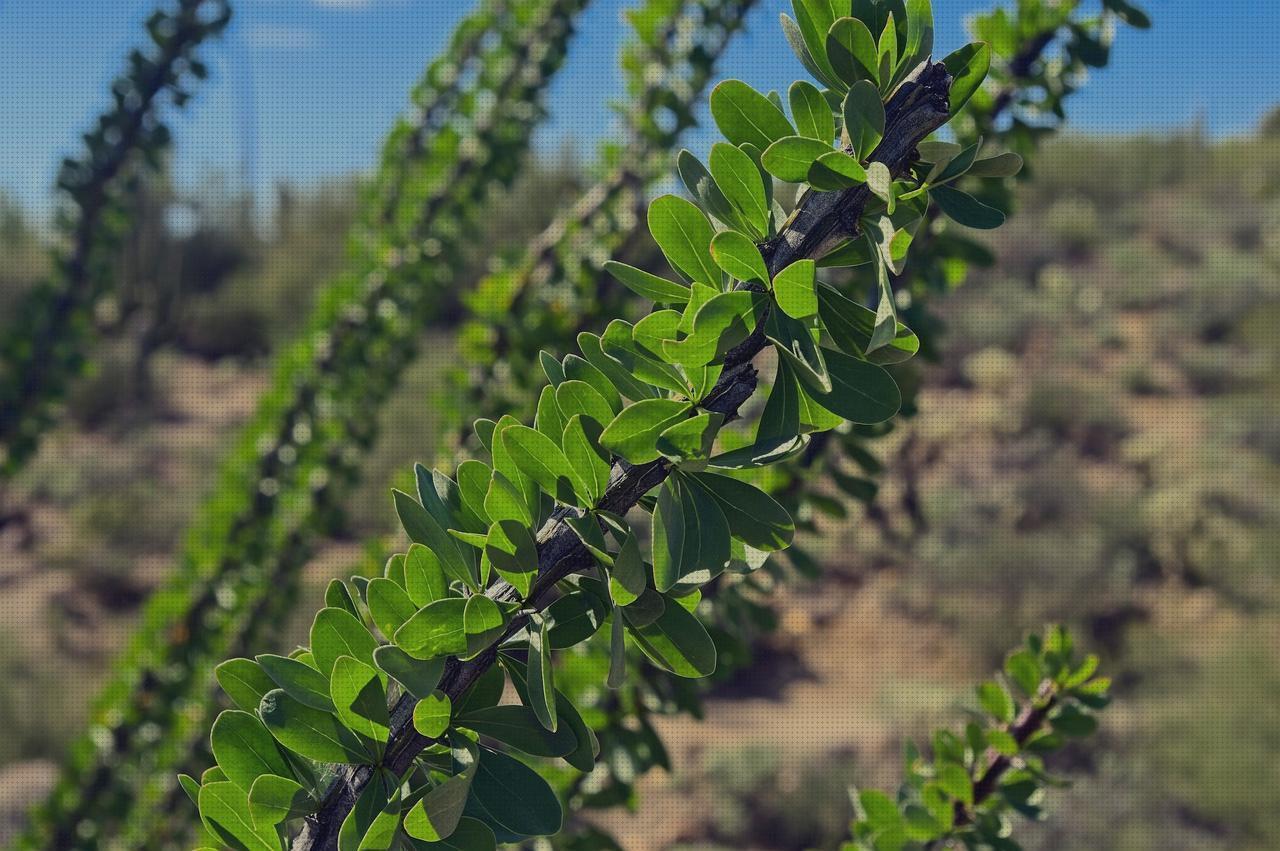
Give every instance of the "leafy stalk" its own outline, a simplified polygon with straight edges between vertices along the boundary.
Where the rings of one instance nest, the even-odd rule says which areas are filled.
[[[590,260],[604,251],[584,234],[616,236],[586,216],[554,223],[514,267],[497,271],[492,279],[501,290],[486,285],[468,302],[475,314],[461,337],[478,342],[467,357],[480,365],[458,370],[463,384],[472,388],[471,409],[495,419],[515,409],[533,415],[539,384],[529,378],[541,347],[562,344],[596,325],[600,316],[629,315],[635,296],[628,289],[600,287],[586,270],[599,267]],[[1045,126],[1044,114],[1063,116],[1062,105],[1082,67],[1078,61],[1048,64],[1039,60],[1059,38],[1072,56],[1076,40],[1098,38],[1106,23],[1100,18],[1072,21],[1075,4],[1060,4],[1051,10],[1022,5],[1008,25],[1019,41],[1006,42],[985,86],[976,92],[952,128],[961,150],[985,138],[990,146],[1031,155],[1043,134],[1021,119]],[[634,669],[621,691],[600,691],[595,673],[608,663],[609,644],[599,640],[584,647],[591,661],[580,658],[561,673],[560,688],[574,700],[587,702],[602,752],[620,755],[601,762],[589,779],[575,772],[552,771],[570,808],[605,807],[634,800],[636,779],[653,766],[668,767],[665,749],[646,717],[651,712],[700,712],[698,690],[659,669]],[[831,490],[865,505],[869,520],[884,524],[884,509],[877,503],[875,478],[882,466],[872,453],[872,443],[891,423],[814,434],[802,455],[758,472],[756,480],[797,519],[797,527],[815,533],[812,516],[845,511]],[[793,544],[790,567],[776,557],[754,574],[724,575],[703,588],[700,614],[719,648],[718,678],[751,661],[751,645],[776,620],[769,599],[778,585],[813,576],[814,562]],[[927,312],[929,293],[961,285],[960,268],[983,260],[981,247],[950,230],[940,231],[938,209],[930,206],[917,233],[905,271],[891,275],[893,290],[910,292],[913,306],[903,315],[926,351],[931,351],[936,323]],[[1007,210],[1012,199],[999,182],[966,177],[966,187],[977,188],[988,202]],[[908,446],[892,463],[909,483],[912,460]],[[583,841],[602,840],[598,828],[574,825]],[[910,414],[914,381],[904,383],[904,416]],[[586,194],[583,207],[597,202],[603,197],[598,189]],[[615,776],[608,767],[616,762],[627,766],[626,776]],[[562,833],[556,844],[572,845],[574,837]],[[912,492],[909,487],[903,503],[910,515]],[[993,14],[974,19],[979,28]],[[1016,110],[1017,120],[1006,120],[1009,111]]]
[[[197,57],[199,45],[223,31],[232,13],[226,0],[180,0],[172,11],[159,9],[147,20],[148,52],[136,50],[129,55],[129,69],[112,85],[113,107],[99,118],[96,127],[84,136],[86,152],[77,159],[65,160],[57,184],[69,202],[58,223],[68,246],[55,253],[55,273],[23,296],[11,314],[0,337],[0,479],[14,474],[36,450],[43,431],[53,422],[53,410],[69,382],[82,370],[93,334],[93,306],[111,291],[114,260],[127,225],[130,199],[141,168],[157,168],[171,138],[158,114],[166,96],[179,107],[189,100],[194,82],[208,73]]]
[[[906,777],[895,798],[873,789],[852,793],[857,811],[850,841],[843,846],[844,851],[909,851],[913,849],[980,848],[1018,851],[1009,817],[1015,813],[1034,820],[1042,816],[1041,800],[1046,788],[1063,785],[1046,771],[1045,757],[1063,748],[1072,739],[1090,735],[1098,728],[1095,712],[1109,704],[1110,679],[1096,676],[1097,656],[1078,657],[1068,631],[1055,626],[1043,636],[1033,635],[1007,658],[1003,677],[983,682],[975,691],[980,706],[961,736],[945,730],[933,734],[931,759],[926,759],[914,745],[906,748]]]
[[[623,47],[623,65],[632,88],[625,109],[630,139],[604,144],[600,163],[610,176],[584,194],[584,200],[534,240],[518,267],[527,276],[540,277],[549,265],[570,268],[590,262],[588,257],[575,258],[583,240],[574,237],[580,232],[600,232],[604,226],[629,213],[638,200],[637,183],[642,173],[656,178],[662,155],[692,120],[691,113],[718,56],[755,0],[727,3],[716,0],[691,0],[675,6],[660,0],[640,6],[630,14],[638,36]],[[245,615],[245,627],[226,655],[252,654],[263,633],[286,618],[293,603],[293,594],[267,594]],[[658,129],[651,116],[660,109],[680,110],[684,116],[675,127]],[[304,539],[294,536],[280,547],[281,556],[300,566],[299,549],[305,552]],[[674,31],[679,21],[700,18],[697,38],[677,37]],[[471,296],[476,303],[491,304],[501,298],[489,287],[483,287]],[[187,813],[175,800],[182,792],[174,788],[164,809],[176,813],[179,824]],[[644,74],[656,62],[669,71],[660,83],[645,79]],[[187,756],[182,771],[209,759],[202,749]],[[388,147],[388,161],[400,150],[404,140]],[[276,583],[286,574],[277,572]],[[688,68],[688,78],[680,75]]]
[[[224,462],[216,490],[198,517],[175,575],[148,603],[141,625],[93,715],[93,737],[77,745],[50,800],[38,811],[20,847],[94,845],[125,821],[128,835],[154,828],[152,805],[171,787],[171,767],[190,750],[192,739],[205,734],[211,709],[206,697],[213,666],[230,652],[253,645],[267,598],[289,599],[309,549],[343,491],[358,477],[357,454],[372,441],[379,407],[416,351],[416,326],[436,310],[460,242],[477,220],[490,186],[512,180],[538,118],[537,98],[562,61],[574,18],[586,0],[505,0],[482,8],[481,15],[501,25],[499,37],[470,84],[472,92],[493,92],[495,109],[482,111],[471,97],[445,135],[433,134],[424,155],[438,171],[427,176],[424,163],[410,163],[396,213],[407,240],[439,246],[433,257],[411,250],[378,253],[378,263],[354,269],[322,292],[303,338],[282,356],[275,382],[233,454]],[[356,234],[357,255],[371,257],[363,234]],[[458,134],[462,132],[471,147],[459,150]],[[538,61],[521,63],[536,51]]]
[[[374,708],[393,701],[389,711],[366,709],[381,730],[365,744],[368,756],[338,754],[308,733],[332,722],[302,711],[296,684],[271,677],[281,687],[239,697],[280,744],[302,756],[339,765],[293,842],[295,848],[338,848],[342,835],[395,838],[397,821],[413,838],[434,842],[462,829],[508,838],[557,832],[559,812],[527,803],[548,798],[530,774],[461,733],[502,694],[499,660],[541,728],[557,736],[561,723],[574,732],[576,746],[563,756],[586,765],[595,760],[590,735],[554,688],[548,649],[583,641],[608,617],[624,619],[625,631],[653,662],[683,676],[705,676],[715,668],[715,647],[681,602],[709,578],[751,557],[741,547],[779,549],[789,544],[792,521],[763,492],[707,468],[768,465],[778,450],[845,419],[874,422],[893,416],[899,395],[887,373],[869,361],[867,340],[835,332],[840,315],[805,314],[803,289],[814,289],[813,261],[839,248],[889,209],[914,180],[918,144],[949,119],[953,73],[943,64],[893,47],[881,67],[885,101],[866,106],[880,139],[868,150],[867,179],[833,190],[809,189],[791,214],[755,204],[767,180],[750,157],[787,136],[786,120],[769,100],[739,84],[723,84],[712,97],[713,116],[738,153],[712,165],[711,186],[735,200],[728,207],[706,200],[718,220],[750,228],[756,236],[713,261],[712,228],[703,210],[674,198],[657,199],[649,210],[650,230],[683,280],[658,288],[685,311],[661,310],[613,335],[601,359],[591,350],[546,367],[556,401],[531,429],[507,419],[477,424],[494,466],[460,467],[456,480],[419,468],[417,500],[399,493],[395,504],[416,547],[388,562],[384,585],[357,583],[358,595],[340,595],[318,616],[302,663],[331,678],[332,632],[340,622],[344,645],[385,674],[369,679]],[[753,449],[710,457],[718,430],[737,418],[758,384],[754,356],[775,345],[788,365],[782,374],[805,413],[781,411]],[[245,779],[213,777],[190,785],[208,829],[222,840],[276,847],[283,836],[266,812],[256,820]],[[448,736],[416,729],[416,708],[430,686],[433,700],[460,708]],[[635,536],[626,515],[638,506],[653,512],[652,572],[632,554]],[[527,784],[529,795],[493,797],[496,791]],[[855,146],[847,140],[833,152],[857,162]],[[752,269],[759,265],[763,280],[715,268]],[[413,674],[414,662],[431,663],[432,677]],[[552,754],[555,746],[527,743],[521,749]],[[880,41],[892,45],[900,36],[888,26]],[[839,348],[817,347],[816,330]],[[345,698],[333,691],[340,719]]]

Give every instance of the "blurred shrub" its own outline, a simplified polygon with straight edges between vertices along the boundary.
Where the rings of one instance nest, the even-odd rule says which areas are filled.
[[[785,755],[767,745],[753,745],[740,749],[716,751],[707,756],[697,782],[700,794],[704,789],[712,803],[706,814],[706,834],[714,844],[726,847],[773,849],[784,851],[834,847],[847,835],[853,812],[848,792],[855,779],[855,758],[846,750],[808,757]]]
[[[1056,441],[1074,444],[1083,454],[1105,458],[1128,432],[1129,426],[1108,385],[1100,380],[1078,379],[1065,374],[1050,375],[1035,378],[1022,406],[1022,420],[1026,428],[1031,430],[1044,429]]]

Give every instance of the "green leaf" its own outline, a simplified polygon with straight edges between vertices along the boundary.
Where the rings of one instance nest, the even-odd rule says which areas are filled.
[[[277,686],[295,699],[308,706],[324,712],[333,712],[334,708],[329,693],[329,682],[327,677],[312,667],[297,659],[269,654],[264,654],[257,657],[258,662],[274,683],[273,689]]]
[[[726,139],[734,145],[751,144],[763,150],[778,139],[796,134],[781,110],[764,96],[740,80],[728,80],[717,85],[710,95],[710,108],[714,121]]]
[[[404,568],[406,590],[415,606],[422,607],[448,596],[448,582],[438,559],[432,551],[422,544],[412,544],[405,557]]]
[[[807,324],[794,319],[779,311],[770,312],[765,329],[766,337],[775,344],[784,361],[809,384],[823,391],[830,391],[831,381],[824,356]]]
[[[768,273],[762,257],[754,241],[747,236],[737,231],[727,230],[716,234],[712,242],[711,248],[714,259],[722,270],[736,280],[747,282],[756,281],[764,285],[768,280]]]
[[[803,66],[811,76],[829,86],[836,86],[839,82],[830,68],[824,69],[819,67],[812,52],[807,44],[805,35],[798,23],[785,14],[780,14],[780,21],[784,35],[793,51]],[[816,47],[822,54],[822,62],[826,66],[825,46],[820,44]]]
[[[657,619],[662,613],[666,605],[664,596],[649,586],[633,603],[624,606],[627,625],[631,627],[639,627],[647,625]]]
[[[459,826],[475,777],[480,766],[479,749],[469,740],[455,739],[451,736],[452,753],[455,761],[463,767],[460,772],[432,787],[404,818],[404,830],[412,837],[434,843],[450,837]],[[492,752],[485,750],[484,754],[486,761]]]
[[[795,456],[805,449],[808,439],[800,435],[794,435],[786,438],[775,438],[758,441],[751,445],[717,455],[710,459],[709,467],[719,469],[734,469],[738,470],[755,469],[772,465]],[[819,430],[828,430],[841,422],[838,417],[833,417],[835,423]],[[806,398],[801,394],[800,402]]]
[[[800,135],[822,142],[829,148],[835,138],[835,123],[831,107],[818,89],[806,81],[795,81],[789,89],[789,102],[793,118]]]
[[[303,704],[281,690],[274,690],[264,697],[259,714],[274,738],[287,749],[305,758],[326,763],[359,764],[368,762],[368,758],[355,735],[339,722],[335,716]]]
[[[749,229],[739,213],[730,203],[712,177],[710,172],[693,154],[683,149],[677,157],[677,170],[690,193],[705,211],[730,227]]]
[[[647,578],[640,552],[638,539],[632,530],[628,529],[609,573],[611,594],[617,604],[623,606],[631,605],[644,591],[647,584]]]
[[[898,326],[895,300],[887,267],[884,262],[876,263],[878,297],[876,313],[871,338],[867,345],[867,353],[870,354],[890,344],[896,336]]]
[[[601,444],[607,449],[634,464],[646,463],[659,457],[657,438],[664,430],[685,417],[691,407],[689,403],[671,399],[652,399],[637,402],[625,408],[604,430],[600,437]]]
[[[689,289],[687,285],[668,280],[631,266],[611,260],[604,264],[604,271],[640,296],[660,304],[684,304],[689,299]]]
[[[449,727],[451,720],[452,706],[450,698],[444,693],[437,690],[421,698],[414,707],[413,720],[414,726],[418,733],[430,739],[439,739]]]
[[[514,587],[522,597],[527,596],[537,571],[538,559],[536,542],[530,529],[526,522],[518,520],[500,519],[491,526],[484,547],[485,556],[502,577]]]
[[[473,430],[479,441],[486,451],[491,451],[491,444],[492,436],[497,424],[493,420],[486,418],[479,418],[473,422]]]
[[[894,213],[895,199],[893,191],[893,179],[888,169],[884,164],[877,161],[870,163],[867,167],[867,185],[872,194],[886,202],[890,216]]]
[[[460,598],[448,598],[432,603],[420,610],[396,631],[394,642],[415,659],[427,660],[442,656],[463,654],[468,650],[464,625],[464,612],[467,600]]]
[[[615,690],[622,687],[626,680],[626,663],[625,630],[621,608],[614,611],[611,621],[610,665],[606,683],[607,687]]]
[[[367,603],[371,617],[383,635],[390,638],[403,623],[416,612],[418,608],[405,590],[390,579],[379,577],[371,580],[366,593]]]
[[[858,802],[867,822],[878,831],[886,831],[901,826],[902,816],[893,800],[879,790],[860,790],[858,797]]]
[[[846,297],[834,288],[820,283],[816,290],[819,302],[819,313],[825,327],[833,342],[845,353],[856,356],[864,356],[873,362],[882,364],[895,363],[907,360],[919,351],[920,343],[918,337],[905,325],[898,323],[895,338],[886,346],[868,354],[867,349],[870,343],[876,317],[876,313]]]
[[[783,360],[779,365],[774,382],[757,426],[756,441],[759,444],[779,439],[790,439],[799,433],[799,407],[798,396],[799,392],[794,374]]]
[[[1044,672],[1035,654],[1026,650],[1022,650],[1010,655],[1005,664],[1005,671],[1013,681],[1028,696],[1034,696],[1037,692]]]
[[[576,338],[584,357],[594,367],[624,396],[636,401],[657,396],[657,391],[636,374],[617,356],[605,351],[603,338],[589,332],[581,332]],[[555,440],[559,441],[563,433],[565,422],[561,422],[558,430],[553,434],[545,432]],[[626,340],[631,341],[629,332]]]
[[[745,222],[750,225],[754,236],[763,237],[768,233],[769,210],[760,173],[751,157],[735,146],[727,143],[715,143],[712,148],[709,163],[712,177],[724,195],[740,214]]]
[[[716,295],[698,309],[691,333],[683,341],[663,343],[664,354],[670,359],[687,367],[704,366],[720,359],[733,348],[748,338],[757,326],[767,307],[767,298],[757,291],[737,290]]]
[[[793,0],[793,9],[797,17],[798,28],[803,36],[803,42],[823,73],[815,76],[828,81],[828,85],[834,86],[840,80],[834,72],[827,54],[826,37],[838,13],[828,0]]]
[[[227,846],[238,851],[276,851],[282,847],[280,840],[273,827],[260,828],[255,825],[250,812],[247,793],[232,782],[222,781],[203,785],[199,793],[199,808],[202,821],[208,830]]]
[[[589,772],[595,767],[595,760],[600,751],[600,746],[593,731],[587,725],[573,703],[561,691],[555,691],[556,710],[559,721],[559,729],[555,735],[562,735],[567,729],[576,740],[576,747],[569,753],[563,756],[566,763],[582,772]],[[510,671],[512,683],[519,695],[525,709],[528,709],[529,699],[528,683],[520,666],[508,658],[502,667]],[[541,726],[534,715],[533,722]]]
[[[390,851],[398,833],[401,805],[401,789],[394,776],[384,769],[375,773],[366,785],[356,803],[340,827],[338,839],[338,851]]]
[[[880,79],[877,45],[872,33],[865,23],[853,17],[843,17],[833,22],[826,35],[826,50],[832,69],[844,84],[841,89],[866,81],[874,88],[878,86]]]
[[[828,394],[810,388],[809,396],[824,409],[851,422],[861,424],[875,424],[889,419],[897,413],[901,404],[901,394],[894,380],[882,367],[834,350],[824,348],[823,352],[833,388]]]
[[[885,113],[880,94],[875,84],[868,80],[863,80],[853,84],[843,102],[843,113],[845,121],[844,131],[849,143],[858,159],[865,159],[872,154],[883,138],[885,127]]]
[[[1054,731],[1070,737],[1081,737],[1089,735],[1096,731],[1098,724],[1096,717],[1085,713],[1075,706],[1070,704],[1061,706],[1050,718],[1050,724]]]
[[[211,731],[211,748],[215,759],[227,778],[247,792],[257,777],[267,773],[287,777],[293,775],[288,764],[268,730],[257,716],[241,710],[227,710],[217,716]]]
[[[986,43],[977,42],[969,44],[946,57],[943,62],[947,70],[953,78],[949,93],[949,111],[951,116],[956,116],[985,79],[990,67],[991,49]]]
[[[496,525],[505,520],[524,525],[532,525],[533,519],[526,498],[512,481],[500,471],[495,470],[492,475],[490,486],[485,498],[486,511],[490,516],[492,524]]]
[[[922,61],[932,52],[934,25],[931,0],[907,0],[907,27],[908,35],[904,54],[905,66],[910,67]]]
[[[1016,176],[1023,168],[1023,158],[1015,153],[1007,152],[989,158],[977,160],[968,170],[968,174],[975,177],[988,178],[1003,178]]]
[[[681,334],[688,334],[692,332],[697,313],[712,299],[721,294],[722,290],[696,282],[692,287],[691,299],[679,316],[672,333],[670,315],[664,312],[660,321],[653,319],[656,314],[644,318],[635,326],[636,342],[663,357],[667,345]]]
[[[622,408],[622,399],[619,391],[604,373],[583,358],[576,355],[571,354],[564,357],[564,366],[566,375],[569,380],[580,380],[592,386],[608,403],[612,411],[617,412]],[[512,425],[518,425],[514,418],[510,418]]]
[[[818,260],[818,266],[823,268],[840,267],[857,267],[872,262],[876,256],[876,252],[868,250],[867,241],[860,236],[847,241]]]
[[[336,578],[331,580],[326,589],[325,600],[325,606],[344,609],[354,616],[359,617],[359,612],[347,586],[342,580]]]
[[[593,420],[575,414],[565,426],[562,439],[564,454],[570,465],[577,485],[586,496],[589,505],[594,505],[603,495],[607,488],[611,468],[608,459],[599,442],[603,428]]]
[[[530,622],[528,633],[529,638],[528,671],[529,695],[531,707],[543,727],[552,732],[556,732],[558,725],[553,678],[553,670],[551,652],[552,648],[548,636],[548,620],[540,617]]]
[[[346,655],[371,665],[373,660],[373,652],[378,643],[365,626],[347,610],[328,607],[318,611],[310,632],[311,650],[318,668],[323,675],[329,676],[338,657]]]
[[[653,238],[673,267],[690,279],[719,288],[721,275],[712,258],[710,248],[713,232],[712,226],[700,209],[689,201],[673,195],[665,195],[654,200],[649,206],[648,223]]]
[[[773,288],[779,307],[790,316],[796,319],[805,319],[817,314],[818,305],[815,289],[815,263],[811,260],[799,260],[783,269],[773,280]]]
[[[894,70],[898,67],[899,59],[899,43],[897,29],[897,14],[891,10],[886,25],[880,34],[877,49],[880,80],[886,90],[890,88],[896,80]]]
[[[657,447],[661,454],[674,462],[692,462],[709,458],[715,438],[724,419],[723,415],[715,412],[705,412],[694,417],[679,422],[664,431],[659,435]]]
[[[505,443],[508,452],[520,470],[534,480],[542,489],[560,502],[572,505],[577,504],[577,497],[574,491],[572,467],[559,446],[543,433],[518,424],[502,431],[499,439]]]
[[[523,763],[501,752],[483,749],[479,767],[472,785],[472,796],[468,803],[466,812],[470,816],[480,818],[516,839],[533,836],[550,836],[560,832],[563,816],[558,796],[541,776]]]
[[[801,136],[789,136],[778,140],[765,149],[762,159],[763,166],[772,175],[782,180],[793,183],[804,183],[807,179],[812,165],[819,157],[832,152],[832,144]]]
[[[963,150],[962,146],[954,142],[932,139],[920,142],[917,147],[921,162],[933,164],[937,167],[943,167]]]
[[[503,705],[484,708],[459,718],[457,723],[479,734],[496,740],[532,756],[553,758],[567,756],[578,747],[577,737],[567,724],[561,725],[557,731],[551,731],[544,727],[532,709],[523,705]]]
[[[433,692],[439,683],[446,663],[443,658],[425,661],[415,659],[395,645],[386,645],[377,648],[374,653],[375,663],[378,668],[401,684],[409,693],[420,700]]]
[[[249,659],[237,658],[220,663],[215,669],[215,676],[219,685],[237,707],[249,712],[256,712],[264,694],[276,687],[271,679],[257,662]]]
[[[461,656],[464,660],[474,657],[498,640],[506,627],[506,620],[496,602],[483,594],[476,594],[467,598],[463,619],[468,649]]]
[[[341,656],[335,663],[330,681],[330,691],[339,720],[349,729],[371,744],[374,755],[380,757],[383,747],[389,738],[390,728],[386,690],[375,668],[349,656]]]
[[[194,804],[198,807],[199,802],[198,798],[201,785],[196,779],[184,773],[179,773],[178,778],[179,784],[183,790]]]
[[[548,606],[545,613],[548,624],[548,640],[552,649],[561,649],[574,646],[591,637],[599,629],[608,613],[604,602],[594,593],[584,590],[576,590],[565,594]]]
[[[690,477],[711,495],[723,512],[732,535],[755,549],[770,552],[784,549],[791,544],[794,534],[794,523],[788,511],[769,495],[753,485],[731,477],[713,473],[695,473]]]
[[[637,644],[648,658],[659,667],[683,678],[702,678],[714,673],[716,665],[716,648],[708,633],[696,617],[670,598],[661,598],[666,600],[666,605],[656,619],[643,626],[637,626],[631,618],[631,613],[626,607],[622,610]]]
[[[820,157],[810,168],[807,175],[807,182],[817,191],[836,191],[858,186],[867,182],[867,172],[857,160],[841,151],[830,151]]]
[[[730,560],[730,531],[723,512],[715,501],[701,489],[693,488],[679,475],[671,475],[659,491],[652,527],[652,552],[655,586],[660,592],[669,590],[688,577],[705,570],[709,577],[721,572]]]
[[[962,802],[967,806],[973,806],[973,785],[972,780],[964,767],[956,763],[947,762],[937,766],[937,782],[939,787],[951,797]]]
[[[577,414],[594,420],[602,427],[612,421],[615,412],[606,399],[595,388],[583,381],[575,380],[567,380],[557,387],[557,401],[567,422]]]
[[[1006,218],[1004,213],[983,203],[967,193],[950,186],[935,186],[929,190],[930,196],[945,214],[960,224],[977,229],[993,229],[1002,225]]]
[[[466,546],[447,533],[447,526],[441,525],[440,521],[419,502],[409,495],[393,488],[393,497],[398,515],[410,539],[417,543],[426,545],[439,561],[442,568],[448,575],[474,586],[476,579],[472,574],[472,564],[459,548]]]
[[[968,172],[975,162],[982,143],[981,136],[977,141],[962,150],[954,156],[944,162],[936,164],[928,175],[926,180],[930,184],[942,184],[954,180]]]
[[[397,553],[389,557],[386,562],[384,569],[384,577],[390,579],[403,587],[405,583],[405,554],[401,553]]]
[[[555,399],[555,387],[548,384],[542,388],[538,400],[535,413],[534,427],[540,432],[558,442],[565,424],[564,418]],[[481,498],[481,511],[478,516],[486,526],[488,522],[487,515],[483,511],[482,496]],[[488,476],[484,481],[487,487]],[[461,476],[458,483],[461,489]]]
[[[1013,698],[1001,684],[993,681],[981,683],[977,688],[977,693],[980,703],[987,712],[997,720],[1003,723],[1008,723],[1013,720],[1016,708]]]
[[[300,784],[289,778],[272,775],[261,775],[254,781],[248,796],[248,803],[253,822],[258,829],[264,831],[288,820],[302,817],[316,810],[318,803]]]
[[[904,810],[903,832],[906,838],[922,842],[939,837],[944,833],[942,827],[930,812],[920,804],[907,804]]]
[[[413,848],[417,851],[496,851],[497,844],[494,832],[488,825],[478,819],[463,817],[458,823],[456,828],[448,838],[435,842],[420,840],[413,840]]]

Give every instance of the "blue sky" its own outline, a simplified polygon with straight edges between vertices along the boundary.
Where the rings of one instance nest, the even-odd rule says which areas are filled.
[[[187,110],[172,117],[177,149],[175,166],[180,182],[193,186],[212,174],[235,178],[249,172],[260,188],[282,180],[304,183],[369,167],[375,159],[381,138],[402,109],[410,86],[472,3],[449,0],[238,0],[235,20],[226,37],[204,53],[214,72]],[[1267,108],[1280,101],[1280,3],[1275,0],[1143,0],[1156,23],[1151,31],[1121,30],[1111,66],[1098,74],[1070,105],[1072,125],[1079,130],[1116,133],[1184,126],[1201,116],[1216,136],[1248,131]],[[142,23],[155,0],[0,0],[0,190],[38,209],[49,210],[56,167],[63,156],[77,151],[78,136],[107,102],[107,88],[130,48],[139,43]],[[575,46],[550,95],[551,118],[538,133],[538,149],[553,153],[569,140],[585,148],[610,126],[607,102],[620,92],[615,50],[625,31],[619,14],[632,0],[596,0],[581,20]],[[778,87],[803,74],[785,46],[776,22],[786,0],[763,0],[721,67],[763,89]],[[963,19],[995,0],[934,0],[939,49],[946,52],[963,41]]]

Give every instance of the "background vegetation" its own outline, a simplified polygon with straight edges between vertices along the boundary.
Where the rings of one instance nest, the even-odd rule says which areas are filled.
[[[1009,224],[989,239],[997,263],[934,308],[947,322],[941,366],[925,370],[920,415],[874,446],[887,471],[875,508],[833,499],[814,548],[827,568],[813,586],[788,592],[763,667],[719,686],[705,725],[673,718],[661,728],[672,750],[673,776],[651,775],[640,815],[608,817],[628,848],[683,844],[770,848],[828,847],[847,833],[844,788],[852,774],[890,786],[897,776],[900,739],[957,717],[971,686],[1023,632],[1053,618],[1072,622],[1116,677],[1118,700],[1097,740],[1070,753],[1067,768],[1090,780],[1051,801],[1051,819],[1025,836],[1030,847],[1124,849],[1272,848],[1280,844],[1276,768],[1280,752],[1276,554],[1280,545],[1280,434],[1275,415],[1280,307],[1280,143],[1272,119],[1251,137],[1212,142],[1193,129],[1170,139],[1066,137],[1048,144]],[[0,508],[4,587],[24,604],[3,609],[0,801],[8,827],[52,782],[51,763],[76,729],[148,591],[161,579],[190,513],[212,486],[210,470],[268,383],[267,362],[307,312],[312,283],[336,271],[355,204],[350,183],[305,192],[283,189],[270,228],[254,227],[247,201],[217,187],[184,198],[162,177],[151,180],[120,268],[121,295],[96,313],[104,335],[93,357],[95,373],[73,384],[66,419],[6,492]],[[391,403],[362,486],[344,504],[339,530],[306,569],[311,602],[359,555],[359,542],[396,528],[387,488],[438,440],[433,412],[456,385],[441,379],[456,360],[450,336],[437,334]],[[479,276],[495,247],[518,246],[588,179],[571,155],[544,155],[501,200],[469,262]],[[42,236],[15,205],[0,204],[0,306],[10,303],[43,272]],[[779,741],[768,719],[790,714],[820,722],[821,740]]]

